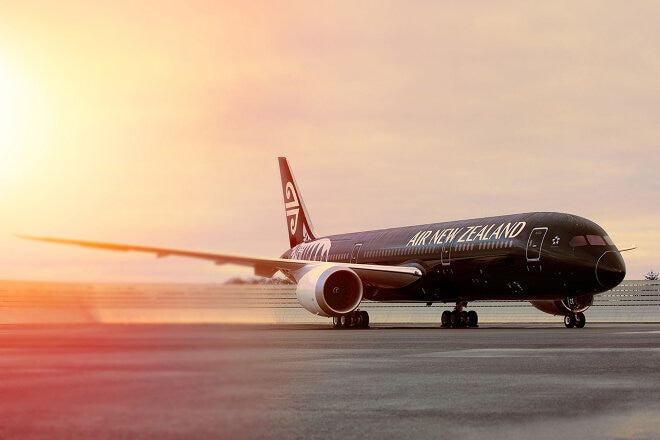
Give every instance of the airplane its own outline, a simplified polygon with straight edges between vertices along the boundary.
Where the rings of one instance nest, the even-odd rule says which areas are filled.
[[[612,289],[624,279],[626,272],[624,261],[619,250],[604,230],[591,220],[570,214],[555,212],[534,212],[436,223],[317,237],[297,184],[286,157],[279,157],[279,165],[290,248],[278,258],[253,257],[124,244],[19,235],[27,239],[109,250],[153,253],[159,257],[176,256],[208,260],[220,265],[233,264],[253,267],[257,276],[271,277],[279,271],[296,284],[296,295],[301,306],[315,315],[332,318],[333,328],[369,328],[369,314],[359,308],[363,301],[426,303],[453,303],[455,308],[441,312],[440,326],[444,328],[478,328],[478,315],[474,310],[466,311],[468,303],[486,300],[524,300],[545,313],[563,316],[566,328],[583,328],[586,323],[584,312],[591,306],[595,295]]]

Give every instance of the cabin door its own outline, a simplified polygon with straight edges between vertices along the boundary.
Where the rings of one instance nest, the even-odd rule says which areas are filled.
[[[441,255],[441,262],[443,266],[450,266],[451,248],[453,240],[453,239],[449,242],[444,242],[442,246]]]
[[[528,241],[526,254],[528,262],[535,262],[540,260],[543,241],[548,229],[546,226],[541,228],[536,228],[531,231]]]
[[[356,263],[358,262],[359,254],[361,248],[363,244],[364,243],[357,243],[356,245],[355,243],[353,250],[351,254],[351,263]]]

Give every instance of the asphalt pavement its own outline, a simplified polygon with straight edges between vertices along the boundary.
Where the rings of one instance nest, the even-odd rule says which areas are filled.
[[[363,330],[336,330],[321,325],[0,325],[0,439],[343,439],[348,438],[399,439],[404,438],[523,439],[660,439],[660,324],[592,324],[581,330],[567,329],[559,323],[538,325],[484,325],[475,329],[381,326]]]

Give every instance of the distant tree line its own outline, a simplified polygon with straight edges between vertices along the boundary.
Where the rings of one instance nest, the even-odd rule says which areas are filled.
[[[650,272],[645,275],[645,279],[648,280],[657,280],[660,278],[660,274],[651,269]]]
[[[247,278],[235,277],[226,281],[224,284],[231,285],[291,285],[293,284],[289,279],[280,277],[267,278],[265,277],[251,277]]]

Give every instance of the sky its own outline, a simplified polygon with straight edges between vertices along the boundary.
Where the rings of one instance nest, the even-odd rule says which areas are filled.
[[[410,1],[283,1],[279,2],[191,1],[44,2],[30,0],[3,5],[0,17],[0,209],[0,279],[102,282],[221,282],[233,276],[250,276],[250,269],[179,258],[158,259],[146,254],[118,253],[25,241],[11,235],[16,233],[276,257],[289,247],[276,157],[288,156],[318,235],[531,211],[562,211],[589,218],[604,227],[620,249],[637,243],[638,249],[624,254],[630,279],[642,279],[651,269],[660,270],[660,181],[658,170],[660,155],[660,3],[612,1]]]

